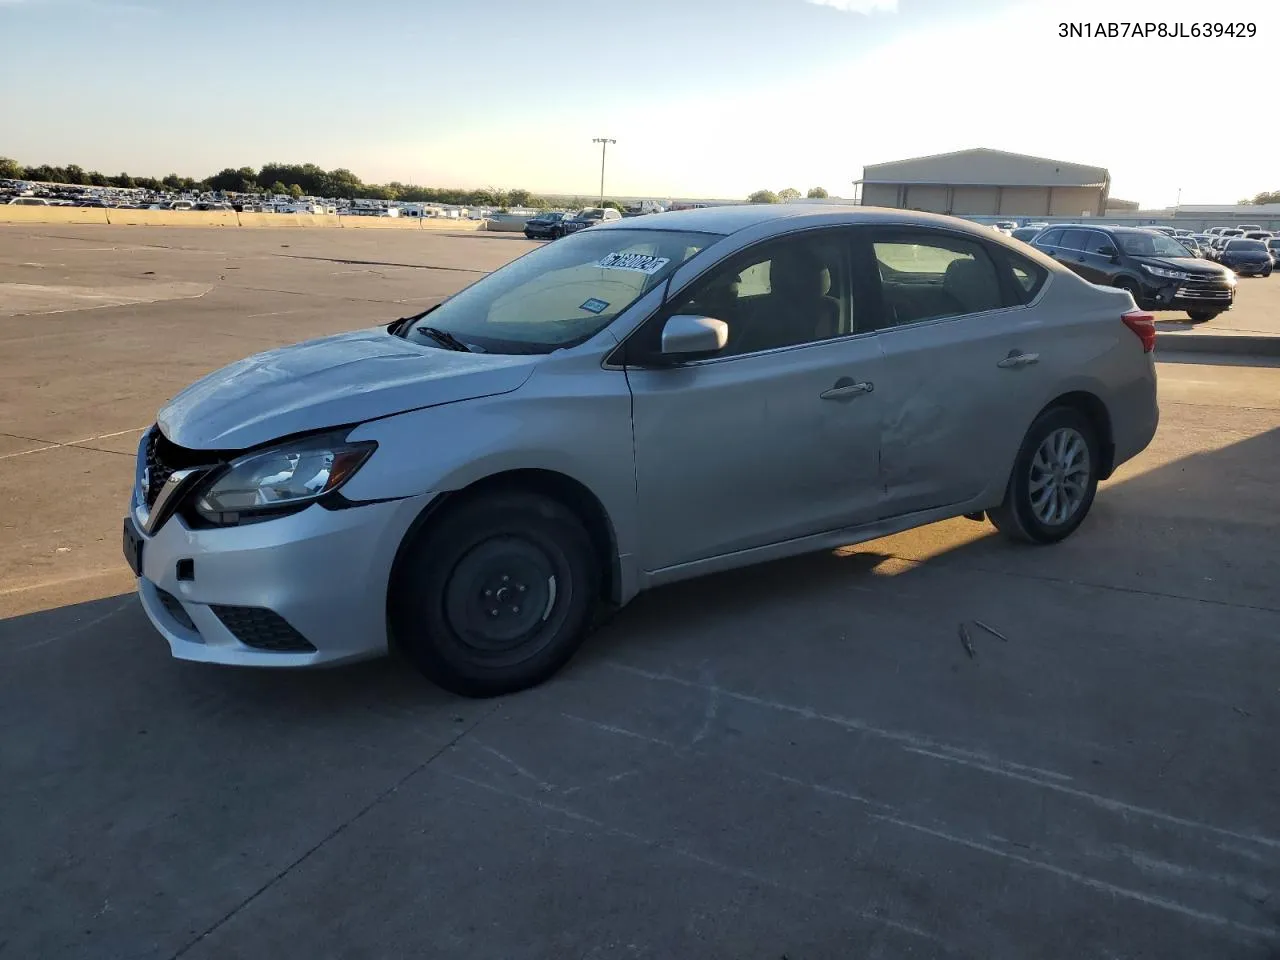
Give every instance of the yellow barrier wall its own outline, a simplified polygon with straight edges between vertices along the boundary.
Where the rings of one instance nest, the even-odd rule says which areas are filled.
[[[430,230],[472,231],[481,230],[486,221],[443,218],[423,218],[421,222],[422,228]]]
[[[418,218],[383,217],[365,216],[353,216],[349,217],[340,217],[342,228],[379,229],[420,229],[420,224]]]
[[[99,224],[104,225],[108,223],[107,212],[105,208],[13,205],[0,205],[0,223],[40,223],[63,224]]]
[[[107,222],[113,225],[192,226],[226,226],[235,227],[239,225],[235,211],[174,211],[150,210],[106,209]]]
[[[253,213],[239,213],[238,218],[240,227],[267,227],[278,228],[325,227],[334,228],[342,226],[337,215]]]

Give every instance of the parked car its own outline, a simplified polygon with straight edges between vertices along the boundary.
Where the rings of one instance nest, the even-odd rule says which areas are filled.
[[[1148,446],[1158,424],[1153,315],[1137,310],[1128,292],[1088,284],[1037,251],[960,220],[905,212],[751,204],[609,222],[537,248],[421,314],[378,327],[274,349],[208,375],[170,400],[140,442],[122,540],[146,614],[179,658],[245,666],[302,667],[380,656],[394,646],[441,686],[469,696],[495,696],[540,683],[569,661],[601,608],[618,607],[648,588],[710,572],[855,543],[949,517],[987,518],[1012,538],[1046,545],[1066,538],[1086,519],[1100,480]]]
[[[1203,251],[1194,237],[1189,235],[1174,237],[1174,239],[1189,251],[1193,257],[1200,258],[1204,257]]]
[[[1258,224],[1237,224],[1234,229],[1236,229],[1244,233],[1251,231],[1258,231],[1264,229]]]
[[[1255,239],[1233,238],[1228,240],[1219,255],[1219,262],[1239,275],[1268,277],[1272,274],[1274,261],[1264,241]]]
[[[1065,225],[1050,228],[1035,239],[1034,246],[1091,282],[1126,289],[1140,308],[1151,310],[1186,310],[1192,320],[1207,321],[1232,307],[1235,295],[1235,278],[1230,271],[1192,256],[1189,250],[1175,239],[1155,230],[1135,228],[1103,228]]]
[[[1018,228],[1017,222],[1012,220],[998,221],[992,224],[992,229],[1007,236],[1011,236],[1013,231]]]
[[[1269,252],[1274,262],[1280,262],[1280,237],[1274,236],[1266,241]]]
[[[1262,230],[1258,230],[1254,231],[1248,231],[1243,235],[1245,239],[1261,240],[1265,241],[1270,239],[1273,235],[1272,231]]]
[[[1223,228],[1218,235],[1224,238],[1242,237],[1245,231],[1239,228]]]
[[[563,212],[554,211],[541,213],[527,221],[524,228],[524,233],[527,239],[557,239],[563,235],[562,221],[569,215]]]
[[[1171,237],[1175,236],[1176,232],[1174,227],[1162,225],[1153,225],[1141,228],[1158,232]]]
[[[608,222],[622,219],[621,211],[607,207],[603,208],[597,207],[595,208],[585,208],[573,216],[565,218],[561,223],[562,235],[570,234],[589,227]]]
[[[1029,243],[1041,232],[1043,228],[1030,226],[1016,228],[1011,232],[1010,236],[1014,239],[1024,242]]]
[[[24,206],[47,206],[51,205],[49,199],[26,196],[18,196],[9,200],[7,205]]]

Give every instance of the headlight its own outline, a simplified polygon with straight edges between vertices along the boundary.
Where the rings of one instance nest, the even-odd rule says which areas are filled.
[[[340,434],[308,438],[244,456],[234,461],[196,498],[195,507],[198,513],[211,521],[224,522],[239,514],[269,512],[291,507],[300,507],[336,490],[352,476],[377,447],[373,442],[347,442]]]
[[[1189,275],[1185,272],[1158,267],[1143,263],[1142,265],[1143,269],[1155,276],[1168,279],[1183,280],[1189,279]]]

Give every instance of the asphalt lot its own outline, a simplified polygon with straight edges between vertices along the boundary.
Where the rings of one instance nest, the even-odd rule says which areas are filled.
[[[644,596],[596,635],[561,676],[533,692],[483,704],[445,696],[393,660],[310,674],[237,671],[174,662],[132,598],[117,539],[137,438],[164,399],[202,373],[261,348],[395,318],[426,305],[533,245],[505,235],[65,227],[0,229],[0,941],[0,957],[687,958],[1272,958],[1280,956],[1280,535],[1274,492],[1280,465],[1280,366],[1224,359],[1161,363],[1162,427],[1152,447],[1105,484],[1086,526],[1058,548],[1014,548],[986,525],[960,519],[852,548],[679,585]],[[1280,317],[1280,283],[1255,282],[1232,318]],[[974,632],[976,658],[966,656],[956,625],[977,618],[1009,639]]]

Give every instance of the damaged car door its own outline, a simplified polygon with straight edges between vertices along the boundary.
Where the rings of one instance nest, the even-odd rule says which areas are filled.
[[[877,227],[864,229],[862,253],[880,284],[879,338],[884,357],[881,479],[885,489],[885,517],[967,502],[1003,482],[1025,429],[1043,402],[1046,375],[1050,368],[1049,328],[1033,308],[1027,308],[1048,276],[1045,269],[1008,251],[944,229]]]

